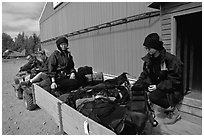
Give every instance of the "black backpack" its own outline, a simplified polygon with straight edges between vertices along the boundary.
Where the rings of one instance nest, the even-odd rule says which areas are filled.
[[[82,66],[84,67],[79,67],[76,74],[76,78],[80,83],[82,86],[86,85],[87,83],[87,78],[84,76],[88,74],[93,74],[93,68],[88,66]]]
[[[125,113],[126,112],[126,108],[119,105],[113,101],[108,98],[97,98],[92,101],[88,101],[81,104],[77,107],[77,110],[84,115],[88,117],[98,123],[112,130],[110,126],[109,126],[111,122],[117,119],[121,119]]]
[[[143,132],[145,128],[148,121],[149,119],[149,121],[152,125],[154,127],[158,125],[158,123],[154,118],[154,113],[148,101],[148,97],[146,91],[142,90],[137,90],[139,91],[132,91],[132,93],[130,97],[130,99],[126,105],[126,109],[125,113],[122,118],[114,120],[109,125],[113,131],[117,134],[122,135],[126,135],[143,134]]]

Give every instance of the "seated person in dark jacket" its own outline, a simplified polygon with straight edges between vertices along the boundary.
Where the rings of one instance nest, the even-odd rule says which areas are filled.
[[[149,97],[150,101],[155,104],[165,109],[168,114],[169,117],[165,119],[164,123],[167,124],[172,124],[176,122],[177,120],[181,118],[181,117],[176,106],[181,99],[183,98],[182,83],[182,67],[183,63],[174,55],[171,54],[167,52],[166,51],[163,46],[163,42],[159,40],[159,35],[156,33],[151,33],[146,37],[144,42],[143,44],[148,52],[146,56],[141,59],[144,61],[143,68],[143,72],[141,73],[139,78],[133,86],[132,88],[133,92],[135,92],[139,90],[146,90],[150,92]]]
[[[35,76],[31,79],[27,81],[23,82],[20,83],[23,85],[31,85],[33,83],[39,82],[38,84],[43,87],[47,85],[47,86],[49,85],[50,87],[51,82],[47,74],[48,70],[48,57],[46,55],[45,50],[42,50],[41,52],[40,50],[38,54],[40,58],[39,60],[41,61],[41,65],[39,66],[34,70],[38,72],[36,76]]]
[[[21,67],[20,66],[20,71],[28,71],[26,72],[30,73],[32,69],[41,65],[41,63],[37,58],[35,55],[28,55],[27,58],[28,62],[24,65]]]
[[[78,82],[75,78],[76,71],[74,67],[74,63],[73,58],[70,52],[69,50],[68,52],[68,45],[69,45],[68,41],[65,37],[61,37],[56,41],[57,49],[50,55],[48,63],[48,73],[52,74],[51,79],[52,83],[51,85],[51,89],[56,89],[56,87],[58,91],[62,93],[67,93],[65,92],[70,91],[78,88]]]

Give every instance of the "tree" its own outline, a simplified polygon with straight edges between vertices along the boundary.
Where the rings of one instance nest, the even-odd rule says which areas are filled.
[[[2,33],[2,52],[3,52],[8,49],[12,49],[14,45],[14,42],[10,35],[6,34],[7,33]]]
[[[7,33],[2,33],[2,50],[3,52],[8,49],[13,50],[20,52],[25,49],[26,51],[26,56],[30,54],[34,53],[39,49],[41,49],[40,44],[40,40],[39,36],[38,36],[34,33],[30,36],[26,36],[24,32],[18,34],[14,41],[13,40],[10,35],[6,34]]]
[[[32,36],[34,45],[33,48],[33,52],[36,52],[40,47],[39,48],[40,43],[40,39],[34,32]]]
[[[22,34],[20,32],[17,36],[16,38],[15,36],[15,46],[14,50],[19,51],[23,51],[21,50],[25,49],[25,35],[23,31]]]

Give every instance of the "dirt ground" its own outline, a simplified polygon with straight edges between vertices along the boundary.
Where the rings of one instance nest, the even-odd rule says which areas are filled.
[[[15,82],[13,80],[20,67],[21,66],[27,62],[27,60],[23,59],[10,59],[8,60],[2,60],[2,135],[53,135],[57,133],[58,131],[58,127],[57,125],[52,118],[46,111],[42,109],[38,109],[33,111],[30,111],[26,110],[23,100],[18,100],[15,95],[14,88],[10,85]]]

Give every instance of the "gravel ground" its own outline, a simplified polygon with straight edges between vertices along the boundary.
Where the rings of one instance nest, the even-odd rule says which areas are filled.
[[[18,100],[15,95],[14,88],[10,85],[15,82],[13,80],[20,67],[21,66],[27,62],[27,60],[23,59],[12,59],[4,60],[3,58],[2,63],[2,135],[53,135],[57,133],[58,131],[58,127],[54,120],[46,111],[42,109],[38,109],[33,111],[30,111],[26,110],[23,100]]]

